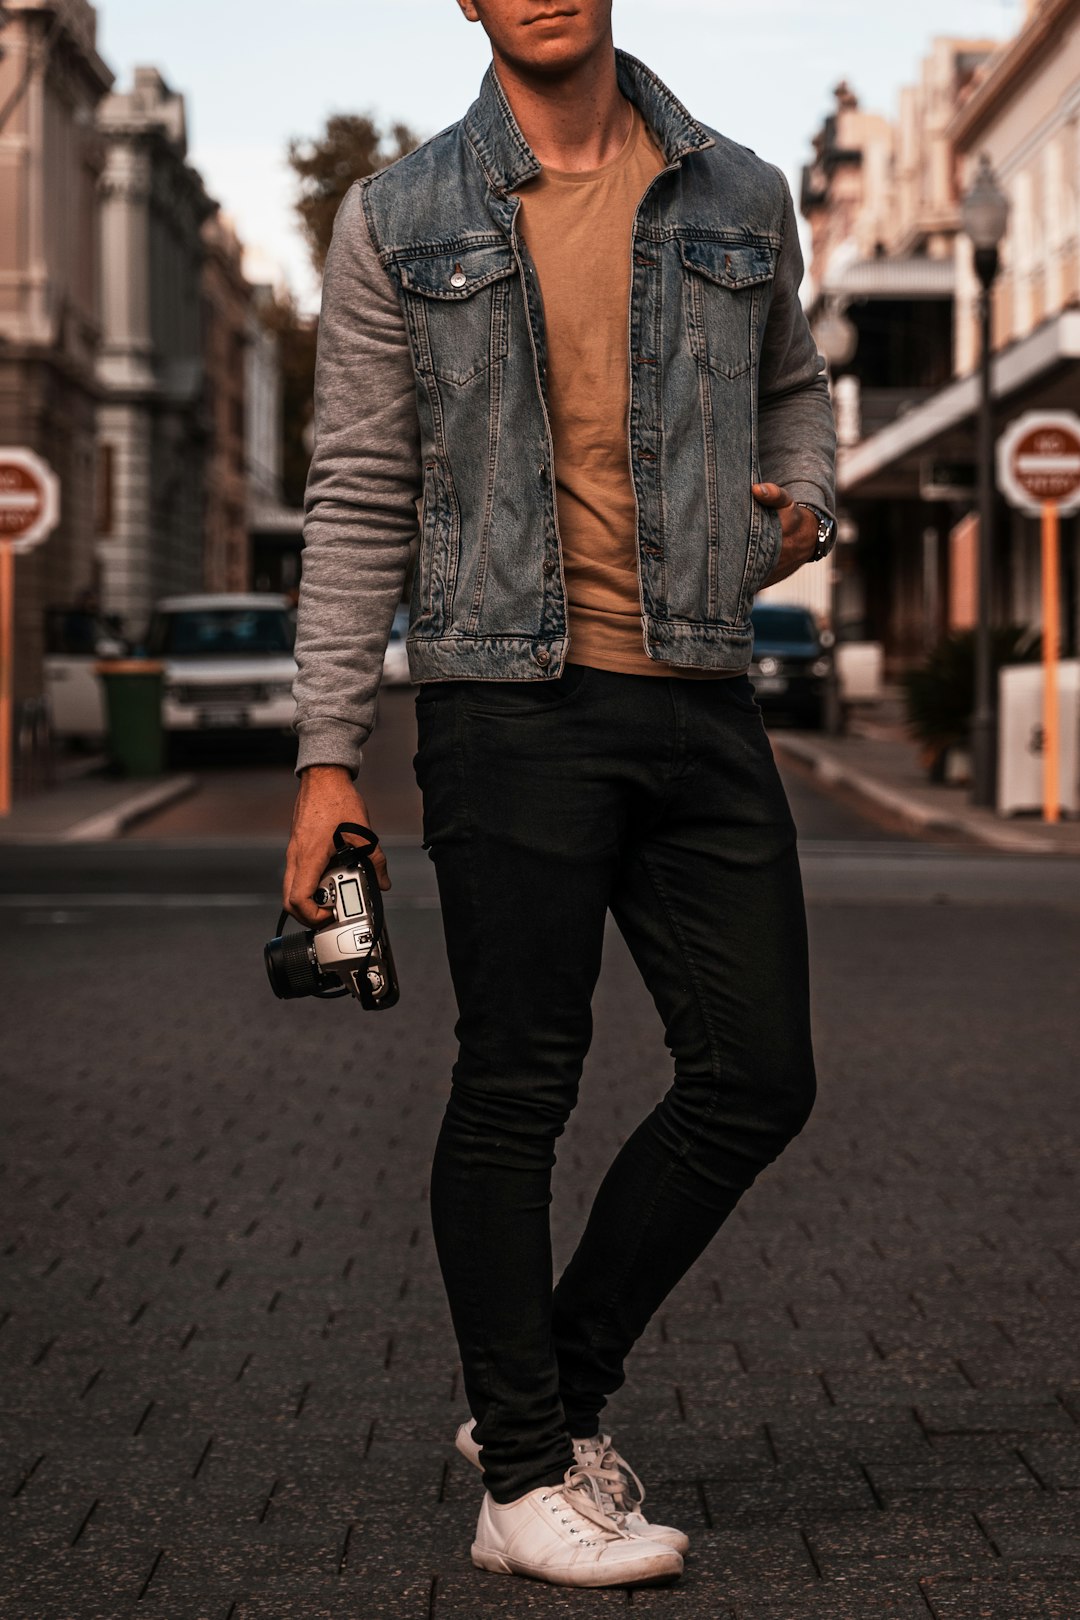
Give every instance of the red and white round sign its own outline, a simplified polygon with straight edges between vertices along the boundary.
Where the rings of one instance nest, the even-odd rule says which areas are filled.
[[[0,544],[9,545],[14,552],[28,551],[46,539],[58,523],[60,511],[59,482],[49,465],[34,452],[20,447],[0,448]]]
[[[1028,412],[1011,423],[997,443],[997,471],[999,488],[1009,503],[1036,516],[1047,503],[1053,503],[1064,514],[1080,508],[1080,415],[1063,412]]]

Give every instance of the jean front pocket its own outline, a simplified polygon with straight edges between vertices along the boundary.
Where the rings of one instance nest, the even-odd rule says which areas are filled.
[[[478,244],[467,243],[451,250],[444,248],[398,260],[393,267],[405,294],[405,305],[418,369],[456,387],[464,386],[507,356],[511,278],[516,275],[516,264],[508,242],[495,240]]]
[[[766,241],[752,243],[693,238],[680,240],[679,249],[685,275],[686,324],[690,348],[698,362],[730,380],[748,374],[753,364],[760,298],[775,272],[777,250]]]
[[[754,686],[749,674],[744,672],[738,675],[719,679],[708,683],[710,690],[715,689],[721,702],[755,715],[759,715],[761,710],[756,698]]]
[[[559,676],[542,680],[478,681],[467,683],[470,689],[465,696],[465,708],[472,715],[511,720],[542,716],[565,708],[584,691],[590,671],[587,666],[567,663]]]

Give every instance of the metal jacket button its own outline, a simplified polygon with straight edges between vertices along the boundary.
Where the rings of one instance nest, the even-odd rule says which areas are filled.
[[[450,277],[450,285],[456,288],[460,288],[466,285],[467,277],[458,263]]]
[[[539,648],[535,654],[535,660],[541,668],[546,668],[551,660],[551,654],[546,648]]]

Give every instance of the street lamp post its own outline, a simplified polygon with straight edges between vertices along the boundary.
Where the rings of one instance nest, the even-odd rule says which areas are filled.
[[[829,735],[839,735],[845,727],[837,661],[839,644],[838,634],[840,594],[838,546],[826,560],[829,571],[829,606],[830,630],[833,638],[825,694],[824,727]],[[820,352],[828,364],[831,384],[834,367],[850,365],[858,348],[858,331],[844,310],[831,303],[814,326],[814,337]]]
[[[980,375],[977,439],[979,536],[978,559],[978,612],[976,638],[975,699],[972,741],[973,762],[972,799],[976,806],[992,807],[996,799],[997,729],[996,700],[991,655],[991,637],[994,500],[994,427],[991,376],[992,349],[991,292],[999,270],[999,249],[1008,221],[1008,201],[997,185],[987,154],[981,156],[975,179],[961,206],[962,225],[974,248],[974,264],[979,283]]]

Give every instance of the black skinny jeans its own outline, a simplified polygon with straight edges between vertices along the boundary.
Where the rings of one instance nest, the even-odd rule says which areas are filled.
[[[500,1503],[559,1480],[572,1459],[570,1440],[594,1434],[606,1398],[622,1384],[624,1359],[662,1301],[705,1248],[744,1191],[806,1122],[816,1092],[809,1012],[806,928],[793,822],[748,678],[700,681],[618,674],[570,664],[558,680],[541,683],[461,681],[425,685],[419,692],[417,774],[424,800],[424,837],[436,867],[449,960],[459,1011],[459,1054],[432,1170],[432,1220],[488,1488]],[[609,908],[660,1011],[674,1063],[674,1083],[624,1144],[600,1187],[579,1245],[553,1292],[549,1207],[554,1145],[574,1105],[591,1033],[591,1004]]]

